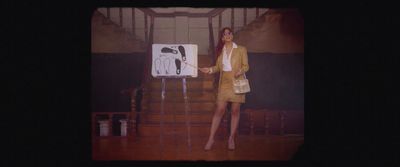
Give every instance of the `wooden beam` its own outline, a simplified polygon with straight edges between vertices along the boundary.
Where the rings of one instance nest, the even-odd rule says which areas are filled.
[[[110,137],[113,136],[113,128],[115,128],[112,123],[113,117],[113,116],[118,114],[119,115],[125,115],[128,120],[130,117],[130,113],[128,112],[96,112],[92,113],[92,132],[93,136],[97,136],[97,134],[95,133],[97,121],[96,123],[96,116],[99,115],[106,115],[108,116],[109,126],[109,130],[108,132]]]
[[[92,124],[92,136],[96,136],[96,132],[95,134],[96,130],[96,121],[95,123],[96,118],[95,120],[96,113],[92,112],[92,120],[91,118]]]
[[[280,111],[279,113],[280,119],[280,135],[284,135],[285,133],[285,129],[284,131],[285,127],[285,122],[286,118],[285,117],[286,115],[284,111]]]
[[[150,78],[151,68],[151,64],[152,48],[148,39],[147,26],[147,16],[146,12],[144,12],[145,26],[145,43],[147,48],[147,54],[145,60],[143,74],[142,82],[141,86],[144,87],[145,87],[148,82],[149,82]]]
[[[144,78],[144,79],[142,83],[142,86],[145,86],[149,81],[150,80],[151,66],[152,58],[151,60],[152,53],[152,49],[154,29],[154,16],[150,16],[150,31],[149,36],[150,36],[147,41],[147,56],[146,61],[144,66],[145,68],[144,73],[145,71]],[[147,24],[147,21],[146,22]]]
[[[153,38],[154,34],[153,36],[154,32],[154,16],[150,16],[150,32],[149,37],[150,35],[149,39],[149,43],[152,44],[154,39]]]

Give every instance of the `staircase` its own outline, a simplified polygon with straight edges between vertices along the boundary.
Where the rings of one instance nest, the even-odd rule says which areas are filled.
[[[216,105],[217,88],[215,86],[215,75],[210,75],[199,72],[198,78],[190,78],[186,79],[187,83],[187,92],[190,110],[188,119],[185,113],[185,107],[182,83],[182,79],[166,79],[166,91],[164,105],[164,115],[161,115],[161,79],[158,79],[150,77],[150,81],[145,84],[142,102],[141,100],[142,111],[138,112],[132,112],[132,115],[140,116],[138,120],[137,129],[136,133],[140,136],[160,136],[160,121],[163,120],[163,135],[174,135],[187,136],[187,130],[186,121],[190,119],[191,137],[204,137],[209,135],[212,119]],[[135,35],[134,30],[131,31],[124,28],[125,22],[120,21],[124,17],[120,11],[120,19],[115,20],[107,15],[96,13],[94,14],[102,17],[97,23],[103,20],[101,27],[111,27],[115,30],[131,37],[125,37],[138,42],[133,45],[136,48],[120,49],[127,52],[138,51],[145,51],[146,44],[151,43],[153,38],[147,39],[147,36],[152,37],[153,30],[147,27],[147,15],[151,15],[145,12],[144,26],[145,34],[144,39]],[[227,136],[228,130],[228,120],[229,114],[225,113],[215,137]],[[208,67],[214,65],[214,56],[204,55],[198,55],[198,67]],[[132,44],[132,42],[126,42],[119,44],[113,48],[128,44]],[[210,35],[210,44],[214,41],[211,37],[217,36],[217,31],[215,35]],[[218,15],[212,16],[221,18],[223,10]],[[138,21],[133,21],[137,26]],[[232,15],[231,23],[234,20]],[[215,50],[212,45],[211,50]],[[209,28],[213,26],[210,23]],[[100,39],[91,39],[97,41]],[[132,25],[133,29],[136,26]],[[108,42],[112,44],[113,42]]]
[[[124,53],[141,52],[145,52],[146,48],[144,41],[139,38],[131,33],[127,31],[104,16],[104,15],[97,11],[94,11],[92,19],[91,33],[91,48],[92,52],[99,53]]]
[[[242,45],[246,46],[247,50],[250,50],[254,53],[264,53],[268,52],[277,53],[304,53],[304,22],[301,16],[297,10],[293,9],[270,9],[270,10],[254,20],[252,22],[236,32],[234,39],[236,43]]]
[[[214,75],[199,73],[198,78],[187,78],[187,92],[190,110],[189,114],[190,118],[191,136],[208,136],[210,131],[211,121],[215,110],[216,92],[217,89],[213,86],[215,78]],[[186,136],[187,132],[184,97],[183,94],[182,79],[166,79],[166,91],[164,105],[164,114],[163,118],[164,128],[163,135],[171,135],[173,134]],[[161,115],[160,111],[161,103],[161,79],[151,78],[150,82],[144,90],[143,99],[141,104],[143,108],[140,114],[141,116],[138,129],[138,134],[141,136],[160,136],[160,121]],[[208,67],[212,65],[212,58],[207,55],[199,55],[199,67]],[[222,126],[218,129],[221,131],[226,132],[226,126],[224,126],[227,120],[221,122]],[[225,133],[217,132],[220,136]]]

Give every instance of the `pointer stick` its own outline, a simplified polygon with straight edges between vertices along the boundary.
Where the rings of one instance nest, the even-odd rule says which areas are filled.
[[[190,66],[199,70],[199,68],[193,65],[186,62],[183,62],[186,64]]]

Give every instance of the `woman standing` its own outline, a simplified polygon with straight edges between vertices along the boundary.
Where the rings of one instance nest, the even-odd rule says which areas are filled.
[[[235,148],[234,138],[237,132],[240,114],[240,105],[245,102],[245,94],[235,94],[233,88],[233,80],[236,78],[242,78],[244,73],[249,70],[247,51],[245,47],[238,45],[233,42],[233,33],[231,29],[225,26],[220,33],[219,38],[220,39],[217,46],[217,53],[218,57],[217,60],[216,65],[212,67],[200,68],[201,72],[209,74],[220,72],[220,76],[219,83],[217,99],[217,106],[213,117],[210,131],[210,135],[207,143],[204,148],[206,150],[210,150],[214,142],[214,137],[217,130],[219,126],[221,119],[225,112],[228,102],[231,102],[231,127],[230,134],[228,142],[228,149],[234,150]]]

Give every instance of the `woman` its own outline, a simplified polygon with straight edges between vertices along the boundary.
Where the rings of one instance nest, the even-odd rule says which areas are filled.
[[[217,52],[218,58],[215,66],[206,68],[198,68],[201,72],[209,74],[220,72],[220,76],[219,83],[217,99],[217,105],[212,121],[209,138],[204,148],[206,150],[210,150],[214,142],[214,137],[219,125],[222,118],[225,112],[228,102],[232,102],[231,107],[232,108],[231,115],[231,125],[230,136],[228,142],[228,149],[234,150],[235,148],[234,138],[236,134],[239,121],[240,111],[240,105],[245,102],[245,94],[235,94],[233,90],[233,80],[236,78],[242,78],[244,73],[249,70],[247,51],[245,47],[237,45],[233,41],[233,34],[231,29],[225,26],[222,30],[219,35],[220,39],[217,46]]]

